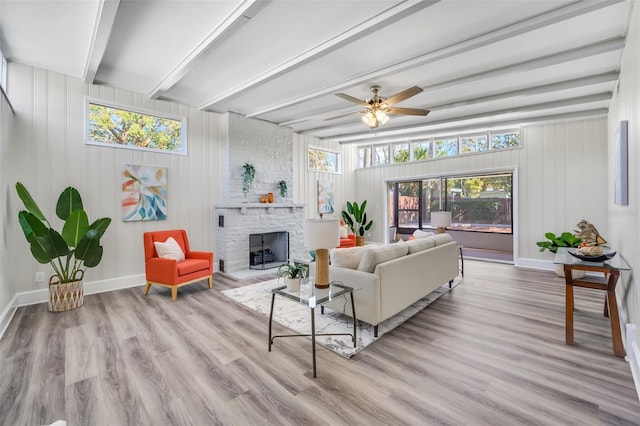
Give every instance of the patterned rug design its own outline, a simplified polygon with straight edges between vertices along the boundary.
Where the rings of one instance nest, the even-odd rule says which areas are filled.
[[[350,336],[316,336],[316,342],[337,353],[347,358],[351,357],[367,347],[383,335],[396,327],[432,303],[450,290],[447,283],[392,317],[379,324],[378,337],[373,336],[373,326],[363,322],[358,322],[357,333],[357,344],[354,349]],[[265,324],[267,324],[271,300],[271,289],[284,284],[276,279],[222,291],[224,295],[253,310],[265,316]],[[300,334],[310,334],[310,309],[304,306],[277,295],[274,307],[274,321]],[[353,325],[349,317],[326,308],[324,315],[320,315],[320,309],[316,309],[316,333],[352,333]],[[350,311],[351,307],[349,297],[345,296],[345,311]],[[454,289],[460,282],[453,282]],[[357,290],[354,295],[357,299]]]

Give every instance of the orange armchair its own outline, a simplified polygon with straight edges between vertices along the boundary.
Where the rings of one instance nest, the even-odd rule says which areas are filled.
[[[191,251],[185,230],[169,230],[163,231],[147,232],[143,234],[145,257],[145,272],[147,281],[144,294],[147,295],[152,285],[156,285],[170,288],[173,302],[177,299],[177,291],[179,287],[197,282],[206,278],[208,282],[208,288],[212,288],[213,258],[213,252]],[[173,259],[159,257],[153,242],[165,242],[169,237],[173,237],[180,246],[185,256],[185,260],[180,262]]]
[[[348,233],[347,238],[340,238],[340,243],[338,247],[339,248],[355,247],[356,245],[356,235],[354,234],[349,234]]]

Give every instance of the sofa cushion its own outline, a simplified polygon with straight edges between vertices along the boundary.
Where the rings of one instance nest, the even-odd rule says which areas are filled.
[[[372,273],[378,264],[406,255],[408,252],[408,245],[404,242],[399,242],[397,243],[382,245],[367,246],[357,270]]]
[[[408,254],[411,254],[425,250],[436,246],[436,240],[433,236],[431,237],[414,239],[407,242],[408,250]]]
[[[330,252],[331,265],[355,270],[357,269],[366,250],[366,247],[349,247],[351,248],[332,249]]]
[[[418,239],[430,237],[436,235],[432,232],[425,231],[418,229],[414,231],[412,235],[413,235],[415,239]]]
[[[453,241],[451,235],[450,235],[446,233],[441,233],[443,234],[438,234],[433,237],[435,240],[435,245],[437,246],[445,244],[449,242]]]

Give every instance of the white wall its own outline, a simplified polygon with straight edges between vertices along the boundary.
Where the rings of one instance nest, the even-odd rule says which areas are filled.
[[[577,222],[584,218],[593,223],[603,235],[608,236],[607,203],[608,189],[607,180],[607,123],[605,117],[581,120],[531,125],[522,128],[523,147],[519,148],[480,154],[466,155],[442,159],[362,169],[355,171],[357,199],[368,199],[368,212],[374,224],[371,230],[371,240],[384,242],[387,223],[385,181],[391,180],[482,172],[512,170],[516,172],[514,203],[518,218],[514,231],[514,239],[518,244],[514,251],[515,265],[542,268],[550,267],[551,253],[540,253],[535,243],[544,239],[544,232],[573,231]],[[354,157],[357,146],[348,146]]]
[[[17,142],[13,139],[11,131],[14,117],[7,101],[4,96],[0,93],[0,192],[3,206],[0,210],[0,248],[0,313],[5,311],[15,292],[14,285],[15,281],[14,276],[15,269],[11,267],[15,256],[13,248],[14,244],[10,237],[10,229],[17,223],[17,217],[9,207],[9,202],[13,188],[10,179],[14,170],[11,159],[11,152]],[[0,323],[0,335],[4,324]]]
[[[633,269],[634,274],[623,274],[624,281],[617,287],[617,294],[624,306],[628,315],[627,322],[635,325],[636,341],[640,341],[640,293],[637,282],[633,277],[640,271],[640,224],[639,220],[640,198],[640,188],[638,184],[638,166],[640,160],[639,144],[640,140],[640,8],[637,3],[633,9],[622,60],[618,90],[614,94],[610,106],[608,136],[609,140],[608,160],[611,167],[607,182],[608,188],[613,188],[614,158],[613,136],[617,125],[622,120],[628,120],[629,124],[628,144],[629,184],[629,204],[625,206],[615,205],[613,198],[613,191],[610,191],[606,204],[609,210],[609,232],[607,236],[612,245],[620,251]],[[640,352],[635,356],[640,357]]]
[[[46,276],[50,275],[50,267],[34,261],[15,218],[22,205],[13,188],[17,180],[24,183],[50,221],[62,228],[55,214],[55,204],[60,193],[67,185],[79,189],[91,222],[100,217],[111,217],[113,221],[103,238],[104,256],[100,265],[87,271],[85,283],[89,292],[92,284],[109,282],[114,287],[144,282],[144,269],[142,235],[147,230],[182,228],[187,229],[193,249],[213,250],[215,246],[214,217],[213,205],[221,199],[219,137],[219,115],[171,102],[151,100],[144,95],[103,86],[88,85],[75,78],[11,62],[9,69],[9,95],[16,112],[9,160],[14,171],[9,176],[2,167],[2,184],[7,202],[5,206],[5,236],[15,255],[1,256],[9,260],[12,269],[13,293],[46,288],[46,283],[35,283],[35,271],[44,271]],[[123,104],[188,117],[188,156],[183,156],[86,145],[84,141],[84,99],[85,95]],[[121,172],[124,163],[168,167],[168,218],[162,221],[122,222],[121,217]],[[3,148],[8,141],[2,140]]]

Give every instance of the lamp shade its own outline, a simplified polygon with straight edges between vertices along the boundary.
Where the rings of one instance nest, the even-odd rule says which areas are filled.
[[[445,211],[441,211],[439,212],[431,212],[431,225],[435,227],[441,228],[445,228],[451,226],[452,220],[451,216],[451,212]]]
[[[338,219],[307,219],[304,224],[304,246],[310,249],[329,249],[337,247],[340,243],[339,239],[340,233],[339,223]]]

